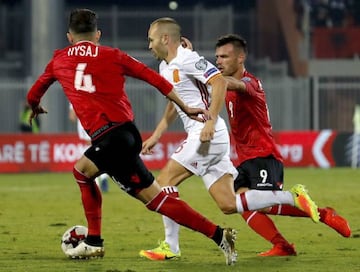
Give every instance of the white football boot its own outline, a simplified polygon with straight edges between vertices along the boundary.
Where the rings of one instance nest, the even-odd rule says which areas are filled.
[[[83,259],[103,257],[105,253],[104,247],[102,246],[95,246],[89,245],[84,241],[82,241],[78,246],[72,249],[68,249],[65,253],[69,258],[76,259]]]

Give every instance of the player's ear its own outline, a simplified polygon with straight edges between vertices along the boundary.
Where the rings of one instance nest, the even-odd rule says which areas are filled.
[[[101,31],[99,30],[97,30],[96,33],[95,40],[96,38],[96,43],[98,43],[100,39],[101,35]]]
[[[163,44],[167,45],[169,40],[169,35],[168,34],[164,34],[161,36],[161,40]]]
[[[240,53],[238,56],[239,63],[241,64],[245,63],[246,58],[246,54],[244,53]]]
[[[73,44],[73,38],[71,34],[72,33],[67,32],[67,38],[70,44]]]

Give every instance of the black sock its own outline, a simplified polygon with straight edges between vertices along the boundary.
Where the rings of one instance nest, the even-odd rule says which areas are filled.
[[[223,229],[221,227],[217,226],[217,228],[213,237],[212,238],[212,239],[217,245],[221,245],[220,244],[222,240],[223,233]]]
[[[103,246],[103,239],[101,239],[101,236],[95,235],[88,235],[85,240],[88,245],[97,246]]]

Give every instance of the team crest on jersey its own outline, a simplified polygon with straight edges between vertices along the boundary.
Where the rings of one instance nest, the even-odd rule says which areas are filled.
[[[195,64],[196,69],[201,70],[205,70],[207,66],[207,61],[203,58],[202,58],[197,62]]]
[[[244,77],[240,80],[244,81],[249,82],[251,81],[251,78],[247,77]]]

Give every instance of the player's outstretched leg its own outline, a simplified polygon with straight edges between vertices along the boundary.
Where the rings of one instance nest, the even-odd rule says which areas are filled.
[[[225,229],[218,226],[194,210],[185,202],[180,199],[171,197],[172,196],[167,195],[161,190],[151,201],[146,204],[146,207],[150,210],[155,211],[170,218],[179,224],[201,233],[214,241],[218,246],[222,245],[221,248],[226,256],[231,255],[230,257],[227,257],[226,263],[229,265],[233,264],[236,260],[236,253],[234,243],[236,238],[235,233],[232,229]],[[155,187],[149,187],[142,191],[156,189]]]
[[[300,184],[296,184],[298,185],[293,186],[290,190],[294,197],[294,201],[295,207],[296,207],[305,212],[309,215],[314,222],[319,222],[320,218],[320,217],[317,206],[308,194],[306,189],[305,189],[304,185]]]
[[[351,229],[347,220],[342,216],[338,214],[334,208],[328,207],[318,208],[318,212],[320,213],[320,221],[336,231],[344,237],[351,237]],[[297,217],[310,217],[307,213],[297,208],[290,205],[275,205],[268,211],[266,211],[267,214],[276,215],[290,216]]]

